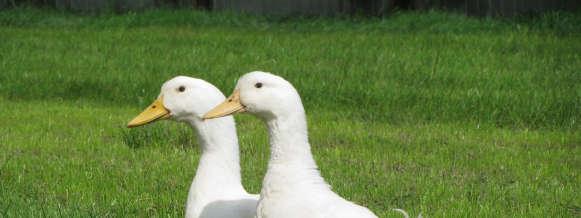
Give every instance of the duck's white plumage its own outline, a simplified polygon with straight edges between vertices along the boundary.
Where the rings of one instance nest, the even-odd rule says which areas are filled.
[[[370,210],[346,200],[334,193],[321,176],[311,153],[308,137],[306,118],[303,106],[299,95],[292,85],[282,78],[265,72],[251,72],[241,77],[237,84],[235,93],[239,96],[239,101],[245,110],[263,119],[267,125],[270,138],[271,154],[257,209],[257,217],[272,218],[293,218],[297,217],[310,218],[352,218],[366,218],[376,217]],[[209,112],[205,117],[212,117],[216,109]]]
[[[169,113],[169,117],[174,120],[189,123],[197,132],[200,145],[202,152],[197,170],[189,191],[186,207],[186,217],[191,218],[205,217],[203,218],[233,217],[248,218],[255,217],[258,195],[248,194],[241,183],[241,178],[239,160],[239,148],[234,119],[230,116],[204,121],[202,118],[203,114],[224,100],[224,95],[213,85],[203,80],[182,76],[178,76],[166,82],[162,87],[159,99],[162,99],[163,106]]]

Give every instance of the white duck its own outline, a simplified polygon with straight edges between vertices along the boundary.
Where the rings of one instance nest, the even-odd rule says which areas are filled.
[[[234,120],[232,116],[225,117],[213,120],[203,121],[203,114],[224,100],[225,96],[213,85],[203,80],[182,76],[178,76],[164,83],[159,96],[157,100],[129,123],[127,127],[134,127],[144,125],[159,120],[169,118],[174,120],[188,123],[197,131],[202,152],[197,170],[189,191],[186,207],[186,217],[190,218],[207,217],[242,217],[247,218],[254,217],[259,196],[248,194],[241,183],[238,142]]]
[[[257,217],[272,218],[347,218],[361,218],[376,217],[370,210],[346,200],[334,193],[321,176],[311,153],[308,137],[306,117],[300,96],[292,85],[283,78],[268,73],[256,71],[246,74],[239,79],[234,92],[227,100],[207,113],[204,118],[209,119],[228,115],[240,112],[248,112],[264,120],[269,130],[271,154],[266,175],[264,179],[260,198],[257,209]]]

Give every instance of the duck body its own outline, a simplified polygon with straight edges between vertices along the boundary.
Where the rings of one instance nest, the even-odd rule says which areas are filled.
[[[263,181],[260,198],[257,209],[257,218],[369,218],[376,217],[370,210],[346,200],[333,192],[320,174],[311,152],[308,135],[306,116],[299,94],[290,83],[280,77],[265,72],[251,72],[241,77],[238,82],[234,94],[222,104],[216,107],[206,114],[204,118],[212,118],[230,114],[241,111],[248,112],[262,119],[268,127],[270,144],[270,159],[268,165],[267,172]]]
[[[271,156],[261,192],[261,198],[258,204],[257,217],[268,218],[289,218],[293,217],[318,218],[328,217],[343,218],[356,218],[377,217],[366,208],[355,204],[344,199],[332,191],[330,185],[323,179],[313,158],[308,140],[306,117],[301,103],[299,108],[295,108],[289,116],[264,116],[268,128],[271,147]]]
[[[261,198],[258,205],[257,212],[257,217],[272,218],[281,218],[304,217],[310,218],[335,217],[350,217],[355,218],[376,217],[373,213],[366,208],[347,201],[332,191],[327,184],[317,179],[308,183],[303,180],[295,185],[288,185],[293,181],[295,181],[301,177],[294,178],[286,176],[293,172],[297,172],[297,169],[289,169],[286,167],[269,168],[270,172],[266,175],[261,192]],[[301,169],[300,171],[305,171],[305,169]],[[276,172],[281,169],[281,172]]]
[[[258,196],[247,193],[241,182],[239,150],[238,141],[234,119],[230,116],[204,121],[202,117],[204,113],[225,99],[224,95],[213,85],[203,80],[179,75],[163,84],[160,95],[156,101],[128,124],[129,128],[143,125],[163,119],[170,119],[180,122],[188,123],[197,133],[201,154],[196,173],[190,187],[186,204],[185,214],[186,218],[255,218]]]

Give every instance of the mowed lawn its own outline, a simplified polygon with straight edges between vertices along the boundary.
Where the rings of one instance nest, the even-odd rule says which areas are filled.
[[[312,149],[323,176],[341,196],[368,207],[381,217],[402,217],[391,208],[402,208],[416,216],[421,212],[424,217],[579,217],[581,212],[581,15],[558,13],[508,19],[474,18],[438,12],[400,13],[384,18],[307,18],[267,17],[181,10],[166,10],[114,15],[85,16],[33,9],[0,10],[0,217],[183,217],[186,195],[200,156],[195,133],[184,124],[166,121],[135,129],[126,129],[125,125],[157,96],[164,81],[178,75],[202,78],[214,84],[228,96],[240,75],[253,70],[269,71],[287,78],[300,92],[307,111]],[[267,132],[260,120],[247,115],[238,115],[237,120],[242,159],[243,183],[249,192],[258,193],[269,156]]]

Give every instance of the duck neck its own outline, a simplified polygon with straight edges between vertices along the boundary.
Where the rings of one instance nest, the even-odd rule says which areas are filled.
[[[241,178],[239,160],[239,148],[234,119],[230,116],[217,119],[203,121],[197,120],[191,121],[190,124],[197,130],[199,142],[202,151],[195,177],[190,191],[190,195],[201,192],[214,195],[238,193],[244,190],[241,184]]]
[[[308,139],[308,133],[305,112],[300,113],[298,112],[289,116],[277,117],[267,121],[269,132],[271,148],[271,152],[270,163],[275,164],[295,164],[312,166],[314,163]]]
[[[316,163],[313,158],[308,140],[308,135],[306,117],[303,110],[298,110],[288,116],[280,116],[266,121],[269,130],[271,149],[271,155],[266,176],[263,185],[263,191],[267,192],[286,191],[294,192],[299,188],[315,188],[320,189],[328,187],[319,173]]]

